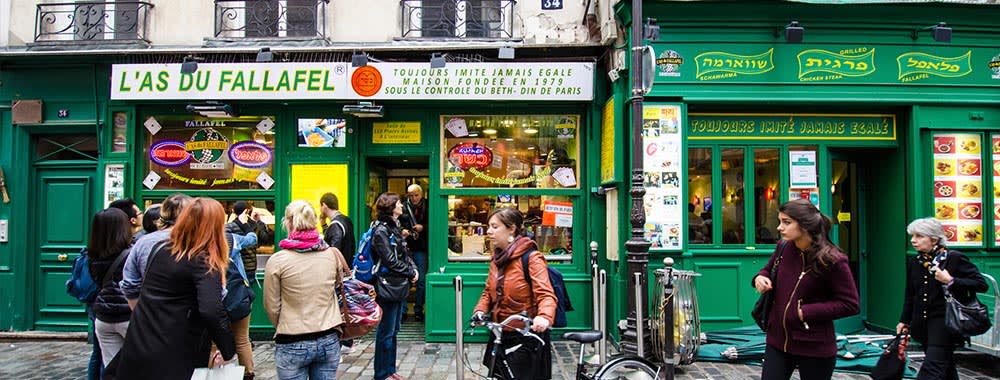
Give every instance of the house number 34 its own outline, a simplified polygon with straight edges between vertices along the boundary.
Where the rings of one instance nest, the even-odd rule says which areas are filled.
[[[559,10],[563,9],[563,0],[541,0],[541,10]]]

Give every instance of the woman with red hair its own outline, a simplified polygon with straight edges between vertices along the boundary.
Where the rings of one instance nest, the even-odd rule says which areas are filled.
[[[195,368],[204,366],[213,340],[226,363],[235,359],[236,351],[234,339],[222,300],[224,277],[228,264],[229,250],[224,235],[225,211],[220,203],[210,198],[196,198],[180,215],[170,235],[170,239],[157,245],[150,255],[137,306],[133,312],[125,343],[115,362],[109,366],[119,379],[189,379]]]

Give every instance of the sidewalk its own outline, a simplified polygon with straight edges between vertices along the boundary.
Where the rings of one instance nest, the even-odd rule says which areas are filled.
[[[39,380],[45,379],[86,380],[86,364],[92,348],[84,342],[74,341],[8,341],[0,342],[0,379]],[[400,374],[410,379],[456,379],[454,355],[455,344],[426,344],[422,342],[400,342],[398,353]],[[677,380],[725,379],[738,380],[759,379],[760,367],[747,365],[720,363],[696,363],[682,368],[675,374]],[[372,379],[373,343],[369,335],[355,346],[356,351],[344,357],[338,378],[343,380]],[[996,358],[974,352],[962,352],[957,354],[962,380],[996,380],[1000,375],[996,367]],[[571,342],[555,342],[553,380],[573,380],[577,346]],[[260,341],[255,344],[254,356],[257,368],[257,380],[276,380],[273,358],[274,347],[272,342]],[[479,370],[479,362],[484,348],[483,344],[469,344],[467,348],[472,369]],[[867,375],[836,373],[832,379],[868,379]],[[466,379],[481,379],[467,370]]]

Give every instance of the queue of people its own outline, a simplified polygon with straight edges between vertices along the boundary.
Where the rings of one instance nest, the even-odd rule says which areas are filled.
[[[238,363],[244,367],[244,379],[255,378],[249,335],[249,309],[254,297],[242,249],[256,245],[259,229],[244,206],[234,212],[233,220],[227,224],[225,210],[217,200],[175,194],[142,213],[133,202],[121,202],[94,215],[88,249],[90,272],[100,291],[87,310],[93,314],[97,343],[95,353],[104,379],[187,379],[197,367]],[[751,281],[758,293],[774,292],[773,304],[766,318],[766,346],[761,380],[787,380],[797,368],[801,379],[831,379],[836,361],[837,348],[833,321],[859,313],[859,297],[846,254],[830,240],[831,221],[807,200],[793,200],[779,206],[777,231],[782,236],[768,262]],[[323,194],[319,216],[308,202],[300,200],[288,204],[281,222],[288,234],[265,267],[264,306],[275,331],[275,363],[279,379],[335,379],[343,350],[353,342],[340,340],[344,320],[336,290],[349,275],[355,248],[352,221],[340,212],[336,195]],[[547,262],[525,230],[522,213],[515,208],[498,208],[489,214],[487,234],[494,250],[485,285],[471,319],[499,321],[516,314],[525,315],[540,341],[509,330],[502,333],[499,349],[488,343],[483,364],[493,366],[502,357],[505,370],[498,372],[502,379],[551,379],[552,356],[549,331],[554,321],[558,301],[547,273]],[[917,379],[958,379],[953,353],[968,337],[949,332],[944,325],[945,293],[966,302],[987,289],[986,281],[964,254],[947,248],[943,225],[932,217],[913,221],[907,228],[911,245],[919,254],[907,261],[903,310],[896,333],[908,334],[921,343],[926,356]],[[389,191],[378,196],[371,228],[373,257],[382,266],[374,286],[383,315],[375,333],[374,380],[404,379],[397,371],[397,339],[411,285],[423,280],[427,269],[414,258],[416,235],[425,234],[426,203],[419,186],[408,189],[407,200]],[[323,221],[322,235],[315,227]]]

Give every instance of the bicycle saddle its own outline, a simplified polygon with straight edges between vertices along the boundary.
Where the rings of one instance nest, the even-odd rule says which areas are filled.
[[[592,343],[601,340],[604,334],[600,331],[592,330],[586,331],[580,331],[564,333],[562,337],[565,339],[574,341],[582,344],[587,343]]]

